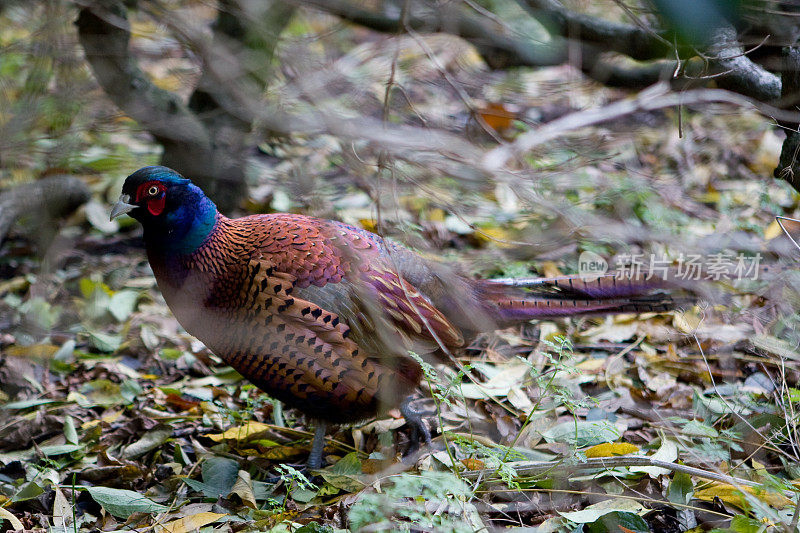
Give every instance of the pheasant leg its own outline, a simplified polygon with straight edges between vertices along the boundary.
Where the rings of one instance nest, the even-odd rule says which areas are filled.
[[[411,427],[410,446],[406,455],[410,455],[420,448],[421,440],[424,440],[425,445],[430,445],[431,441],[431,433],[425,421],[422,413],[413,406],[414,396],[408,396],[402,403],[400,407],[401,414],[403,415],[407,423]]]
[[[315,431],[312,443],[312,447],[307,464],[307,470],[315,470],[321,468],[322,464],[322,457],[324,445],[324,438],[326,433],[327,425],[325,421],[317,420]]]

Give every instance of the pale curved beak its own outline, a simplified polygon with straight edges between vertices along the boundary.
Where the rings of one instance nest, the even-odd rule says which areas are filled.
[[[129,203],[130,200],[130,196],[122,193],[117,203],[114,205],[110,214],[110,221],[120,216],[129,212],[137,207],[137,206]]]

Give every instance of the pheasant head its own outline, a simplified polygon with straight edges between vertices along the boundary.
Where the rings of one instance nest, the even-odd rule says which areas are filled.
[[[139,169],[125,180],[120,198],[111,211],[111,220],[125,213],[142,223],[147,247],[165,253],[188,254],[196,250],[206,239],[216,224],[218,213],[215,204],[196,186],[175,171],[163,166],[150,166]]]

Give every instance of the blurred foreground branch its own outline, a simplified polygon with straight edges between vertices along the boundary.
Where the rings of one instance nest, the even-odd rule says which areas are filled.
[[[446,8],[427,0],[385,0],[366,7],[361,3],[345,0],[308,0],[301,3],[379,32],[443,32],[459,36],[473,45],[490,68],[541,67],[571,63],[588,76],[606,85],[639,89],[665,81],[678,90],[714,85],[770,106],[791,111],[794,100],[782,87],[781,79],[797,75],[798,65],[790,61],[777,61],[775,57],[786,56],[797,37],[796,25],[787,25],[785,14],[800,13],[800,7],[786,7],[787,13],[774,13],[754,3],[722,14],[711,1],[699,0],[692,6],[684,6],[680,14],[683,20],[677,20],[666,6],[656,1],[656,17],[642,20],[625,6],[624,11],[636,24],[623,23],[572,11],[557,0],[517,0],[521,7],[546,31],[547,37],[525,34],[498,16],[468,2],[448,4]],[[776,175],[787,179],[797,188],[796,180],[792,179],[796,148],[791,134]],[[706,25],[701,32],[690,32],[699,19]],[[782,125],[797,130],[797,122],[784,120]],[[487,160],[509,149],[501,146]]]
[[[23,215],[30,213],[36,213],[34,218],[36,226],[36,234],[41,236],[43,231],[51,231],[58,226],[56,220],[68,216],[90,199],[90,192],[87,185],[80,179],[69,176],[53,176],[36,181],[20,185],[0,193],[0,244],[13,226]]]
[[[217,20],[213,27],[213,39],[210,44],[198,36],[192,36],[203,60],[201,80],[186,104],[177,94],[157,87],[142,71],[130,51],[130,26],[123,2],[98,2],[82,8],[76,22],[80,40],[93,71],[104,91],[115,104],[154,136],[164,149],[162,163],[188,176],[204,189],[223,211],[229,211],[238,205],[245,193],[245,168],[252,117],[244,118],[231,105],[234,86],[247,85],[253,97],[257,96],[266,84],[263,74],[267,73],[277,37],[290,19],[293,9],[280,4],[267,2],[251,12],[233,0],[220,2]],[[259,53],[251,65],[241,64],[242,49],[250,47]],[[259,24],[256,32],[251,32],[248,24],[252,21]]]
[[[664,461],[642,456],[622,456],[618,457],[609,457],[587,458],[580,461],[573,460],[557,461],[537,461],[508,463],[519,476],[553,475],[560,473],[567,475],[572,475],[583,472],[628,467],[641,467],[658,468],[674,472],[679,472],[703,479],[726,483],[736,486],[760,486],[757,482],[672,462]],[[475,479],[496,473],[498,469],[488,469],[462,472],[464,478]]]
[[[98,81],[112,100],[151,133],[164,148],[162,163],[194,179],[226,212],[237,206],[244,195],[246,166],[250,147],[278,133],[331,134],[347,141],[365,141],[398,157],[452,176],[480,179],[500,169],[509,159],[569,129],[613,119],[633,111],[691,103],[674,95],[659,103],[637,99],[633,108],[627,100],[591,113],[574,124],[558,123],[522,136],[510,146],[499,146],[485,156],[484,149],[442,130],[390,125],[365,113],[353,118],[352,113],[328,104],[336,95],[314,96],[337,82],[321,73],[306,80],[301,75],[289,82],[298,90],[297,109],[313,104],[308,112],[298,113],[290,106],[268,104],[263,94],[273,75],[270,67],[279,37],[298,7],[315,9],[366,28],[387,33],[448,33],[470,42],[492,69],[573,64],[588,76],[606,85],[642,89],[662,82],[673,90],[699,89],[713,84],[732,92],[695,94],[697,103],[722,101],[753,106],[792,130],[800,122],[791,116],[792,102],[782,84],[798,67],[791,62],[774,60],[776,54],[794,44],[791,30],[768,34],[776,26],[776,16],[767,10],[752,10],[747,21],[741,13],[731,16],[714,13],[702,35],[685,35],[679,21],[671,20],[665,6],[643,18],[624,5],[621,9],[633,24],[575,12],[556,0],[518,0],[521,15],[531,17],[523,27],[473,2],[437,3],[426,0],[384,0],[368,4],[350,0],[291,0],[287,5],[279,2],[249,3],[237,0],[222,0],[218,5],[211,37],[179,19],[170,22],[170,29],[201,59],[201,77],[187,101],[154,85],[143,73],[129,50],[130,27],[122,1],[96,2],[82,8],[77,23],[81,43]],[[142,2],[138,8],[159,18],[167,15],[157,2]],[[777,175],[790,178],[793,163],[786,160]],[[697,13],[709,7],[707,0],[697,0]],[[788,144],[784,152],[794,157],[795,150]],[[682,13],[688,21],[693,13]]]
[[[483,166],[489,171],[495,171],[507,164],[509,160],[562,135],[568,131],[599,124],[626,116],[639,111],[648,111],[676,106],[718,102],[732,104],[744,107],[752,105],[762,113],[775,118],[793,121],[800,121],[800,113],[778,109],[749,99],[741,95],[729,91],[716,89],[696,89],[684,92],[671,92],[666,84],[660,84],[640,93],[636,98],[623,99],[601,107],[569,114],[519,136],[513,143],[495,148],[484,157]]]

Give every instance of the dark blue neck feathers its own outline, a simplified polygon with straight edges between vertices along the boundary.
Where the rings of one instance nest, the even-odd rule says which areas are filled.
[[[144,223],[144,237],[148,250],[164,257],[190,254],[203,244],[212,231],[216,223],[218,212],[214,203],[194,184],[189,183],[174,195],[168,195],[165,213],[157,223]]]

